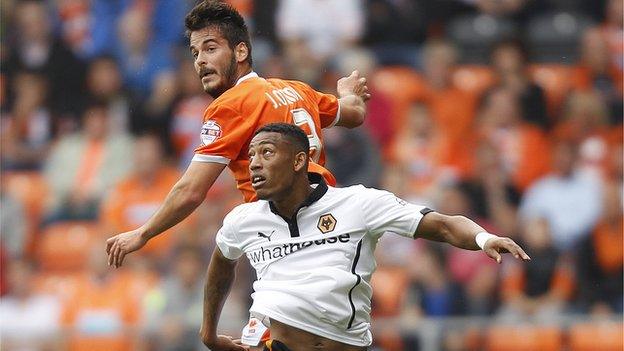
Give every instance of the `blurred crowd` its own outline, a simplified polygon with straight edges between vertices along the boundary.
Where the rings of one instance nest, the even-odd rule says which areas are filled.
[[[483,255],[418,240],[410,242],[387,233],[378,246],[378,269],[373,278],[373,320],[396,318],[411,326],[429,317],[480,316],[504,323],[534,322],[557,326],[556,333],[566,333],[572,349],[596,335],[581,328],[563,328],[560,319],[570,314],[622,319],[623,218],[623,85],[624,53],[623,8],[622,0],[437,0],[229,0],[246,18],[252,34],[254,68],[261,76],[303,80],[321,91],[334,93],[336,80],[356,68],[368,78],[372,94],[365,126],[352,130],[335,128],[324,131],[324,145],[329,165],[341,185],[361,184],[388,189],[403,198],[447,214],[465,214],[493,233],[514,238],[533,259],[520,265],[508,256],[500,267]],[[140,0],[14,0],[1,2],[0,131],[0,235],[0,328],[3,350],[198,350],[205,271],[223,215],[242,200],[228,171],[221,176],[196,214],[128,257],[125,268],[115,270],[107,266],[104,239],[140,225],[152,215],[190,161],[199,140],[203,111],[211,103],[194,71],[182,20],[196,1]],[[254,273],[242,263],[222,319],[222,332],[237,336],[246,321]],[[477,349],[491,342],[486,332],[459,332],[446,332],[439,349]],[[387,350],[418,350],[419,336],[388,329],[375,334],[377,348]],[[621,342],[621,326],[614,331]]]

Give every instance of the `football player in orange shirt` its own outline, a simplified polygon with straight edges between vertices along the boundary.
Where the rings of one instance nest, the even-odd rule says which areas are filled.
[[[245,151],[255,131],[267,123],[284,122],[295,124],[304,129],[309,136],[311,158],[310,171],[322,174],[329,184],[335,184],[335,180],[329,171],[322,167],[324,160],[321,129],[336,125],[353,128],[363,124],[366,111],[365,103],[370,97],[365,79],[357,71],[337,81],[338,97],[317,92],[303,82],[261,78],[253,71],[250,38],[243,18],[233,7],[219,1],[206,0],[197,5],[186,17],[185,21],[195,68],[201,80],[204,90],[215,99],[205,111],[203,127],[200,132],[202,145],[196,149],[196,154],[186,171],[170,192],[157,212],[142,226],[134,230],[116,235],[107,240],[108,264],[115,267],[121,266],[126,255],[143,247],[148,240],[175,225],[192,213],[204,200],[209,189],[226,166],[230,167],[239,188],[247,202],[256,200],[248,172],[248,159]]]

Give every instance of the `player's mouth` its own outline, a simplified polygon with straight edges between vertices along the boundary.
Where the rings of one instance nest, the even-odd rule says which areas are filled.
[[[255,189],[262,187],[266,182],[266,178],[262,176],[258,175],[254,175],[256,176],[252,176],[251,179],[252,187]]]
[[[200,75],[201,81],[204,82],[204,80],[209,80],[211,77],[216,76],[216,72],[212,71],[202,71]]]

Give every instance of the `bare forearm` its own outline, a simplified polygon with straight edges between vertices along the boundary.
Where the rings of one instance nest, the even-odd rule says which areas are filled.
[[[449,216],[440,214],[435,212],[431,212],[422,219],[416,233],[417,236],[430,240],[445,242],[457,247],[470,250],[480,250],[475,241],[475,236],[480,232],[485,232],[483,228],[471,220],[463,216]]]
[[[196,193],[186,185],[177,183],[167,196],[163,204],[158,210],[140,229],[142,237],[147,240],[167,230],[180,222],[190,215],[202,202],[206,193]]]
[[[204,343],[208,344],[216,339],[218,322],[224,304],[230,291],[235,278],[235,272],[236,262],[227,260],[220,252],[219,248],[215,248],[208,270],[204,288],[203,315],[203,320],[201,332],[201,336]]]

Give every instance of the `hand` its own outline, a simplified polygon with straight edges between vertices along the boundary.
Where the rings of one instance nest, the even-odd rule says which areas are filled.
[[[484,246],[484,252],[498,263],[501,263],[502,261],[501,253],[511,253],[515,258],[520,259],[526,261],[530,260],[530,258],[519,245],[516,244],[512,239],[505,237],[498,237],[487,240]]]
[[[231,336],[220,335],[214,340],[204,339],[206,338],[202,337],[202,342],[212,351],[249,351],[250,347],[241,343],[240,339],[234,340]]]
[[[337,83],[337,90],[339,97],[342,97],[350,95],[355,95],[359,97],[364,101],[368,101],[371,96],[368,91],[368,88],[366,84],[366,78],[360,76],[359,72],[355,70],[347,77],[340,78]]]
[[[117,268],[121,266],[126,255],[143,247],[147,241],[147,240],[142,237],[139,229],[123,233],[122,233],[108,239],[106,243],[106,249],[108,256],[108,265]]]

